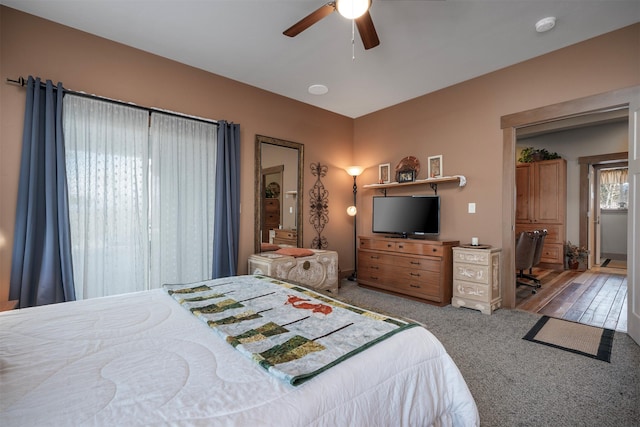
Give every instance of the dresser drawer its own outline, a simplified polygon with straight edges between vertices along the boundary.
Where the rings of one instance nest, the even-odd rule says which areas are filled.
[[[443,254],[444,249],[442,245],[430,244],[427,242],[418,242],[392,238],[384,239],[374,239],[360,238],[360,249],[371,249],[392,252],[398,252],[403,254],[426,255],[441,257]]]
[[[438,272],[440,271],[440,260],[436,258],[421,257],[415,256],[404,256],[378,252],[362,250],[358,252],[359,258],[359,264],[366,263],[394,266],[411,269],[420,269]]]
[[[462,280],[469,281],[481,284],[488,284],[490,279],[489,277],[490,271],[490,266],[485,266],[472,264],[460,263],[454,263],[453,268],[453,276],[454,280]]]
[[[434,245],[425,243],[406,242],[400,241],[396,243],[397,251],[404,253],[410,254],[421,255],[427,255],[441,257],[443,254],[444,248],[440,245]]]
[[[271,224],[279,224],[279,215],[271,213],[267,213],[265,216],[265,222]]]
[[[438,281],[424,281],[416,280],[404,281],[400,280],[396,277],[390,277],[387,272],[363,271],[359,269],[358,274],[358,282],[362,284],[372,286],[389,291],[437,302],[442,302],[440,287]]]
[[[280,208],[280,203],[278,199],[265,199],[264,208],[266,213],[267,212],[279,212]]]
[[[372,279],[377,280],[384,280],[396,284],[400,284],[408,282],[425,282],[436,281],[437,283],[440,274],[439,271],[432,271],[412,268],[408,268],[396,265],[383,264],[360,258],[358,268],[358,278],[362,278],[365,273]]]
[[[491,253],[485,251],[481,251],[470,249],[462,249],[456,248],[453,255],[453,261],[458,262],[472,264],[483,265],[487,266],[490,265]]]
[[[357,273],[358,281],[366,279],[369,280],[379,280],[389,282],[391,282],[392,276],[390,267],[387,265],[376,263],[375,261],[360,257],[358,260],[358,271]]]
[[[454,279],[453,286],[453,293],[455,297],[461,297],[474,300],[483,302],[487,302],[491,301],[492,297],[491,292],[489,285],[469,282],[465,281],[459,280]]]
[[[438,275],[432,272],[421,272],[417,275],[413,277],[410,273],[402,277],[399,277],[394,284],[394,287],[404,293],[410,294],[414,296],[422,297],[426,297],[439,300],[439,286]]]
[[[549,263],[564,264],[564,259],[563,255],[564,253],[564,245],[555,243],[549,243],[545,242],[541,256],[541,262]]]
[[[399,266],[381,264],[377,264],[370,261],[364,261],[359,264],[358,271],[358,282],[374,282],[377,286],[381,286],[386,289],[400,291],[398,292],[410,291],[413,293],[420,293],[424,296],[438,296],[439,290],[439,272],[416,269],[410,269]]]
[[[297,239],[297,233],[298,232],[289,230],[288,230],[279,229],[275,230],[275,236],[276,238],[285,239]]]

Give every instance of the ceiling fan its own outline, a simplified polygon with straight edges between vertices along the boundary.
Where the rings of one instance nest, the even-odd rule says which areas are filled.
[[[380,42],[372,20],[369,11],[371,4],[371,0],[335,0],[327,3],[305,17],[283,32],[283,34],[290,37],[294,37],[311,26],[335,11],[337,11],[346,18],[354,20],[365,49],[370,49],[378,46]]]

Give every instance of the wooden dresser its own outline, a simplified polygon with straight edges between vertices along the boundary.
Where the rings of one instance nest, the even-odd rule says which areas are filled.
[[[357,281],[360,286],[372,288],[408,297],[440,306],[451,304],[452,290],[452,247],[458,245],[459,241],[444,241],[413,239],[406,239],[370,236],[360,236],[359,241],[358,252]]]
[[[273,243],[279,245],[284,245],[297,246],[297,230],[292,230],[276,229],[274,238]]]
[[[262,242],[269,242],[269,230],[278,229],[280,225],[280,200],[277,198],[265,198],[263,201],[263,209],[262,216],[263,220],[262,231]]]
[[[457,307],[465,307],[478,310],[485,314],[489,314],[501,306],[502,297],[500,280],[501,264],[501,249],[495,248],[484,248],[454,247],[453,252],[453,289],[452,306]]]
[[[540,229],[547,229],[548,233],[546,237],[540,261],[548,267],[559,269],[564,269],[564,242],[566,238],[566,206],[567,202],[566,187],[566,159],[556,159],[529,163],[517,164],[516,171],[516,238],[523,231],[530,231]]]

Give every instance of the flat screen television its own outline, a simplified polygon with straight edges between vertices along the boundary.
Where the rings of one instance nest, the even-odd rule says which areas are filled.
[[[440,235],[440,198],[437,194],[428,196],[379,196],[373,197],[373,211],[372,232],[392,234],[407,238],[412,235]]]

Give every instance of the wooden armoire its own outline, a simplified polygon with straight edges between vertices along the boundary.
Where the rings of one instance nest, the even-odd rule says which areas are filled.
[[[541,258],[541,263],[543,267],[558,269],[564,269],[564,244],[566,236],[566,206],[567,202],[566,177],[566,159],[555,159],[529,163],[519,163],[516,167],[516,236],[525,231],[540,229],[547,229],[547,235]]]

